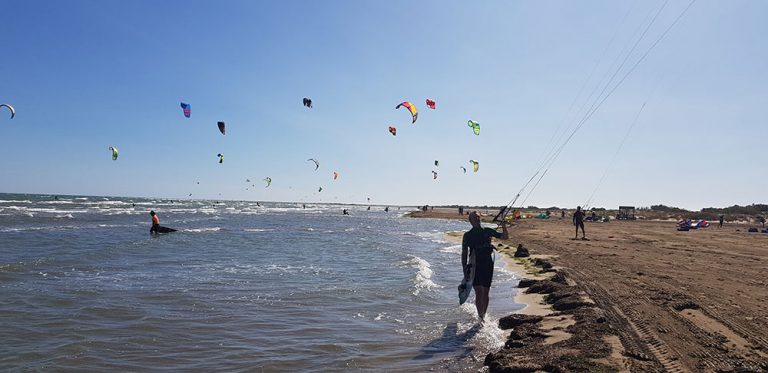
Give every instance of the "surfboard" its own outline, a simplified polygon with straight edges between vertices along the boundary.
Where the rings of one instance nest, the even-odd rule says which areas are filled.
[[[475,273],[475,256],[473,251],[469,258],[469,263],[468,261],[466,272],[458,288],[459,304],[461,305],[465,303],[470,294],[472,290],[472,286]]]

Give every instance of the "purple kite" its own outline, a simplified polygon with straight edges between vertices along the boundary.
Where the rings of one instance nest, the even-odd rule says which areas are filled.
[[[184,115],[186,118],[190,118],[191,114],[191,105],[183,102],[180,103],[181,107],[183,110]]]

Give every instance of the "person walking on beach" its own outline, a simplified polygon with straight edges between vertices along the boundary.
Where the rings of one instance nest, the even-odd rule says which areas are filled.
[[[150,230],[151,233],[157,233],[160,226],[160,223],[158,215],[153,211],[149,211],[152,218],[152,226]]]
[[[724,215],[719,215],[719,228],[722,228],[723,227],[724,219]]]
[[[582,239],[586,239],[585,235],[584,222],[584,212],[582,211],[580,206],[577,206],[577,210],[574,213],[572,218],[573,222],[576,227],[576,234],[575,238],[578,239],[578,235],[579,227],[581,227],[582,233]]]
[[[461,260],[463,273],[467,274],[468,259],[474,258],[475,271],[473,282],[473,288],[475,292],[475,302],[479,318],[482,324],[489,304],[489,293],[492,281],[494,265],[492,255],[494,249],[491,242],[492,237],[508,239],[509,237],[505,220],[501,222],[503,232],[499,234],[496,230],[489,228],[483,228],[480,223],[480,216],[474,211],[469,214],[469,222],[473,227],[463,235]]]

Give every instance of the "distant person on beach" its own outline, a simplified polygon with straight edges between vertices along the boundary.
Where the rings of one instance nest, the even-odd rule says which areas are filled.
[[[503,232],[499,234],[496,230],[489,228],[485,228],[481,227],[480,216],[474,211],[469,214],[469,221],[472,226],[470,230],[463,235],[462,246],[462,255],[461,260],[463,273],[467,274],[467,268],[469,256],[474,256],[475,270],[473,282],[473,288],[475,292],[477,310],[480,321],[483,322],[489,303],[489,293],[492,281],[494,265],[492,256],[494,249],[491,242],[492,237],[504,239],[508,239],[509,237],[505,220],[501,222]],[[468,254],[468,249],[472,250]]]
[[[724,215],[720,215],[719,218],[719,228],[722,228],[723,227],[724,219]]]
[[[563,210],[561,210],[561,219],[564,219],[565,215],[565,211]]]
[[[160,226],[160,223],[158,215],[153,211],[149,211],[152,218],[152,226],[150,230],[151,233],[157,233]]]
[[[580,206],[577,206],[577,210],[574,213],[572,218],[573,222],[576,227],[576,238],[578,238],[578,235],[579,227],[581,227],[582,233],[582,239],[585,239],[584,218],[585,215]]]

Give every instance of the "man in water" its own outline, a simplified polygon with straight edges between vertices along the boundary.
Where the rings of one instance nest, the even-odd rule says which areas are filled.
[[[160,227],[160,223],[158,215],[153,211],[149,211],[152,218],[152,226],[150,230],[151,233],[158,233],[158,228]]]
[[[474,256],[474,260],[475,270],[473,282],[473,287],[475,294],[476,307],[480,321],[483,322],[489,303],[489,293],[492,281],[494,261],[493,263],[492,253],[494,249],[491,242],[492,237],[504,239],[509,239],[506,222],[502,220],[502,234],[491,228],[483,228],[480,223],[480,216],[474,211],[469,214],[469,221],[472,226],[470,230],[463,235],[462,246],[462,266],[463,272],[467,277],[468,271],[468,256]],[[468,253],[468,248],[472,251]]]
[[[572,218],[573,222],[576,227],[576,238],[578,238],[578,233],[579,227],[581,227],[582,233],[582,239],[586,239],[585,235],[584,224],[584,217],[585,215],[580,206],[577,206],[577,209],[574,213]]]

